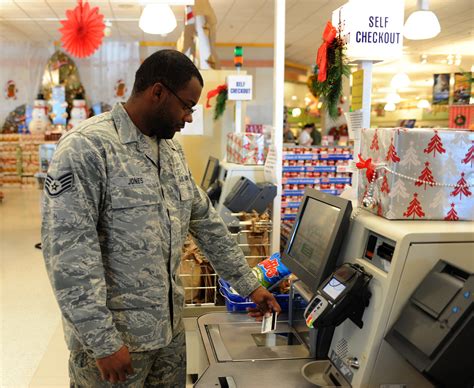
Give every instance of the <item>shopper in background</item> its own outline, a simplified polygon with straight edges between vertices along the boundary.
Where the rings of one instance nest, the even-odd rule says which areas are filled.
[[[321,137],[321,132],[317,130],[314,123],[312,123],[310,124],[312,129],[310,135],[312,139],[313,140],[312,145],[321,145],[322,135]]]
[[[302,129],[300,134],[298,138],[298,142],[300,146],[305,146],[309,147],[313,144],[313,140],[311,136],[312,131],[314,127],[310,124],[306,124]]]
[[[289,124],[288,123],[284,125],[283,132],[283,142],[286,143],[294,143],[295,141],[295,137],[293,133],[290,128]]]
[[[155,53],[145,60],[137,71],[132,96],[124,105],[116,104],[112,111],[88,119],[62,138],[55,153],[46,178],[42,228],[43,252],[50,281],[61,309],[66,339],[70,352],[69,369],[71,386],[92,387],[110,386],[110,383],[124,382],[123,386],[185,387],[186,374],[185,337],[182,319],[184,292],[177,273],[180,263],[182,246],[189,232],[220,275],[242,295],[249,295],[259,308],[250,314],[258,319],[272,310],[279,312],[280,308],[272,294],[262,288],[246,262],[242,252],[214,209],[204,192],[196,185],[189,172],[181,146],[171,138],[188,122],[192,122],[193,107],[199,100],[203,86],[203,80],[198,70],[186,56],[175,50],[163,50]]]

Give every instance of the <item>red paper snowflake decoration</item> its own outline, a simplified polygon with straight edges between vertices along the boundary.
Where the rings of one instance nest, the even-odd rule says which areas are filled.
[[[58,30],[62,33],[61,39],[64,49],[72,55],[81,58],[92,55],[101,45],[104,34],[105,25],[103,21],[104,17],[99,11],[98,7],[91,8],[87,1],[83,4],[82,0],[78,0],[78,4],[74,10],[67,10],[66,15],[67,19],[59,22],[64,26]]]

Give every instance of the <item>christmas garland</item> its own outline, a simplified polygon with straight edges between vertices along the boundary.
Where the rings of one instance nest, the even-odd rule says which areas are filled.
[[[345,54],[345,44],[339,35],[335,27],[328,21],[323,36],[323,43],[318,51],[317,59],[317,63],[314,67],[313,74],[308,79],[307,85],[311,93],[316,97],[321,99],[325,108],[332,119],[338,118],[338,103],[343,93],[342,80],[344,76],[349,77],[350,71]]]
[[[226,84],[223,84],[212,90],[207,93],[207,99],[206,108],[210,108],[211,106],[209,102],[211,98],[216,96],[216,104],[214,112],[214,120],[217,120],[224,112],[226,107],[226,103],[228,98],[228,90]]]

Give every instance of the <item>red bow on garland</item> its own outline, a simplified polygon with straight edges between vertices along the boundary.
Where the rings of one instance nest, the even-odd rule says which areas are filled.
[[[372,161],[371,157],[365,160],[362,158],[360,154],[358,154],[359,160],[360,161],[356,163],[356,166],[359,170],[366,169],[366,175],[368,182],[372,182],[373,177],[374,179],[375,170],[375,166],[372,162]]]
[[[337,31],[330,21],[328,21],[323,34],[323,43],[319,48],[317,54],[316,62],[319,70],[318,75],[318,81],[322,82],[326,81],[327,77],[327,49],[329,45],[333,42],[337,34]]]
[[[227,89],[227,84],[221,84],[223,85],[219,85],[216,89],[211,90],[207,93],[207,97],[206,108],[210,108],[211,106],[209,102],[211,98],[215,97],[223,91]]]

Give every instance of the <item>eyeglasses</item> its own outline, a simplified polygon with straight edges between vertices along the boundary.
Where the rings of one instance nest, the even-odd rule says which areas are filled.
[[[195,112],[195,108],[192,107],[188,104],[180,97],[179,97],[175,91],[167,85],[164,83],[160,81],[160,83],[168,89],[183,105],[186,113],[191,115]]]

